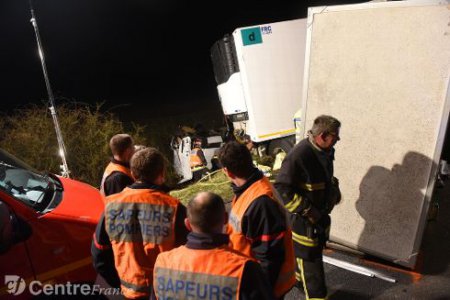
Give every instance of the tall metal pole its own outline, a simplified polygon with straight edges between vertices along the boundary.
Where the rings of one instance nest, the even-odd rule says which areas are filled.
[[[56,133],[59,150],[59,154],[62,160],[61,171],[61,175],[65,177],[69,177],[70,172],[67,164],[66,157],[66,151],[63,139],[58,120],[55,106],[54,97],[48,76],[45,60],[38,27],[32,4],[32,0],[29,1],[31,14],[32,18],[30,20],[31,24],[33,25],[36,37],[41,64],[45,81],[50,104],[49,109],[51,113]]]

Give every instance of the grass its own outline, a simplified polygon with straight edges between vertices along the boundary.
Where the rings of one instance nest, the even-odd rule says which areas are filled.
[[[218,170],[214,172],[207,175],[197,182],[179,190],[175,190],[170,193],[173,196],[179,199],[182,203],[186,205],[189,200],[193,198],[196,194],[200,192],[207,191],[215,193],[221,196],[226,203],[232,200],[233,194],[230,183],[230,181],[222,171],[223,170]]]
[[[181,189],[171,191],[170,195],[179,199],[185,206],[197,193],[207,191],[215,193],[222,197],[225,203],[230,203],[234,195],[231,186],[231,182],[226,176],[221,169],[211,173],[207,175],[197,182],[189,185]],[[275,180],[273,176],[268,179],[272,182],[273,184]],[[259,167],[265,167],[260,165],[259,165]]]

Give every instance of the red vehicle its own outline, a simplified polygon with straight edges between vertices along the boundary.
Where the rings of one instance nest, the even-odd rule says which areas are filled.
[[[29,297],[47,285],[74,283],[95,283],[96,274],[92,266],[90,250],[93,232],[104,207],[99,191],[91,186],[80,182],[50,174],[41,174],[6,152],[0,149],[0,298],[20,299]],[[30,294],[30,283],[35,282]]]

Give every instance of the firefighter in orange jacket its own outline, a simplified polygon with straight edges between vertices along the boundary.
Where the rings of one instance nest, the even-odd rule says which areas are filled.
[[[219,154],[219,158],[225,172],[232,182],[232,187],[235,194],[229,218],[228,230],[232,248],[256,259],[260,264],[270,283],[276,297],[281,298],[295,285],[295,266],[291,231],[287,222],[285,211],[281,204],[275,199],[272,186],[259,170],[253,166],[251,154],[245,145],[233,141],[224,145]]]
[[[126,187],[130,185],[134,182],[131,172],[129,163],[135,149],[133,140],[131,136],[127,134],[116,134],[110,139],[109,146],[113,156],[110,162],[106,168],[103,175],[100,187],[100,191],[103,196],[109,196],[120,192]],[[96,263],[94,263],[94,267],[98,274],[102,276],[109,285],[116,288],[120,287],[120,280],[114,267],[114,258],[110,242],[104,227],[104,217],[102,216],[97,227],[97,231],[94,235],[91,247],[91,252],[96,259]],[[101,244],[101,250],[98,248]]]
[[[152,282],[153,266],[158,254],[185,243],[187,231],[184,225],[186,211],[183,205],[176,199],[165,193],[162,187],[165,177],[165,169],[166,161],[162,154],[156,149],[149,147],[134,154],[131,160],[131,170],[136,182],[119,193],[107,197],[107,203],[104,216],[105,222],[105,227],[98,228],[94,237],[99,254],[103,250],[104,242],[96,240],[97,233],[106,229],[106,232],[97,236],[108,236],[113,249],[115,265],[123,294],[127,299],[148,299],[152,294]],[[94,265],[100,263],[96,260],[101,256],[93,254]]]
[[[111,139],[109,144],[113,157],[103,173],[100,189],[101,193],[105,196],[121,192],[126,186],[131,185],[134,181],[130,169],[129,163],[131,158],[134,153],[134,145],[133,140],[129,134],[116,134]]]
[[[233,250],[228,246],[229,238],[223,231],[224,225],[227,221],[227,216],[222,198],[212,193],[202,192],[190,201],[187,207],[188,217],[185,221],[186,226],[190,231],[186,245],[160,254],[157,259],[154,270],[154,288],[158,299],[238,299],[242,300],[251,299],[273,299],[271,290],[259,264],[250,258]]]

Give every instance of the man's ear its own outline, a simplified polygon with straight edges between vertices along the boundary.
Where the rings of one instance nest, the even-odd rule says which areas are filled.
[[[327,134],[323,132],[321,133],[315,137],[314,138],[315,141],[317,145],[322,146],[325,141],[326,135]]]
[[[224,212],[224,224],[225,226],[228,222],[229,217],[227,212]]]
[[[324,141],[325,141],[326,138],[328,134],[324,132],[323,132],[319,134],[319,138]]]
[[[154,183],[158,185],[163,185],[165,181],[165,170],[164,170],[160,173],[162,174],[159,174]]]
[[[130,162],[132,157],[134,153],[134,147],[132,144],[132,146],[127,148],[120,156],[120,160],[126,162]]]
[[[225,167],[222,168],[223,172],[227,175],[225,176],[229,177],[230,179],[234,179],[236,176]]]
[[[190,231],[192,231],[192,228],[190,222],[188,218],[185,218],[184,221],[185,227]]]

